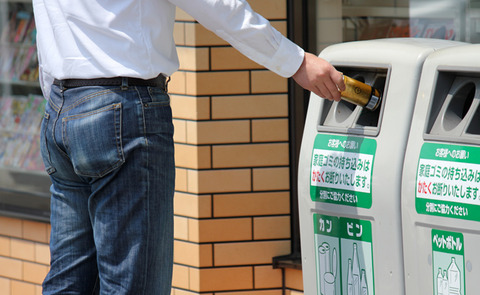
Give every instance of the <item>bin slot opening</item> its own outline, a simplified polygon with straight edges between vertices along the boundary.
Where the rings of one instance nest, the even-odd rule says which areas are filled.
[[[446,72],[438,72],[438,74],[434,92],[430,106],[428,122],[425,132],[425,137],[434,139],[475,143],[480,142],[480,111],[479,107],[480,101],[480,75],[476,73]]]
[[[380,114],[380,107],[375,110],[376,111],[371,111],[364,108],[363,107],[359,118],[357,122],[357,125],[362,126],[366,126],[377,127],[378,125]],[[373,83],[373,87],[382,91],[384,90],[386,81],[386,75],[377,75]]]
[[[472,119],[466,131],[467,134],[474,135],[480,135],[480,111],[477,107],[477,109],[472,117]]]
[[[365,77],[363,75],[359,74],[356,75],[352,77],[350,77],[361,82],[366,83]]]
[[[443,118],[442,118],[444,130],[448,131],[452,130],[460,124],[460,123],[465,117],[472,104],[475,91],[475,83],[470,82],[460,87],[453,94],[449,94],[450,98],[447,96],[448,101],[446,103],[448,104]]]
[[[318,129],[328,130],[338,132],[354,133],[374,136],[378,134],[380,119],[383,108],[383,97],[380,105],[374,112],[343,100],[337,102],[333,102],[328,100],[324,100],[323,107],[320,116]],[[357,67],[337,66],[336,68],[345,75],[374,87],[378,89],[384,95],[385,89],[388,69],[378,68],[365,68]]]
[[[335,108],[335,113],[334,118],[337,123],[342,123],[344,122],[352,115],[356,108],[356,105],[353,104],[342,100],[338,102],[337,101]]]

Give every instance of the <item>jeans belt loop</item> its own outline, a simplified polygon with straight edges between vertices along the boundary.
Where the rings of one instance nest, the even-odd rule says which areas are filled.
[[[121,89],[124,91],[128,89],[128,78],[126,77],[122,77],[122,82]]]
[[[65,89],[63,80],[61,80],[59,84],[59,88],[61,93],[63,93]]]

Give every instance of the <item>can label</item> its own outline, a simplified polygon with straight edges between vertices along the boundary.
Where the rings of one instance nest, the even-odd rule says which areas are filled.
[[[374,282],[373,259],[372,236],[372,227],[370,221],[317,214],[313,214],[315,235],[314,240],[315,246],[317,294],[330,295],[350,295],[354,294],[365,295],[371,295],[375,294]]]
[[[471,146],[465,146],[449,144],[423,143],[417,168],[415,189],[416,197],[416,211],[421,214],[433,215],[467,220],[480,221],[480,148]]]
[[[370,208],[372,204],[372,179],[374,159],[376,148],[376,141],[369,138],[350,136],[345,136],[322,134],[318,134],[315,139],[314,146],[312,154],[310,180],[310,192],[312,201],[332,203],[357,207]]]

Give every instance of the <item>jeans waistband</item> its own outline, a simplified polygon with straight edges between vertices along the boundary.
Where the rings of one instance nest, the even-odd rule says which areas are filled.
[[[117,77],[105,78],[83,79],[67,79],[61,80],[55,79],[53,83],[54,85],[59,86],[63,88],[70,88],[86,86],[126,86],[124,87],[133,86],[144,86],[157,87],[161,88],[166,89],[166,77],[161,74],[155,78],[144,80],[144,79],[128,77]]]

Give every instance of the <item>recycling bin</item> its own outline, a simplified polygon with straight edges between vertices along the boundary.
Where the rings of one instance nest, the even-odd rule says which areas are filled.
[[[406,287],[406,294],[462,295],[469,294],[478,294],[480,287],[480,257],[478,250],[480,243],[480,66],[480,45],[467,45],[440,50],[430,55],[425,62],[421,78],[405,156],[401,199]]]
[[[344,74],[374,87],[382,92],[382,103],[374,112],[343,101],[333,102],[311,94],[306,119],[300,155],[298,180],[302,261],[305,294],[336,295],[371,295],[375,294],[404,295],[404,278],[400,194],[402,170],[405,150],[422,67],[427,56],[441,48],[460,45],[456,42],[443,40],[402,38],[361,41],[338,44],[327,47],[320,55]]]

